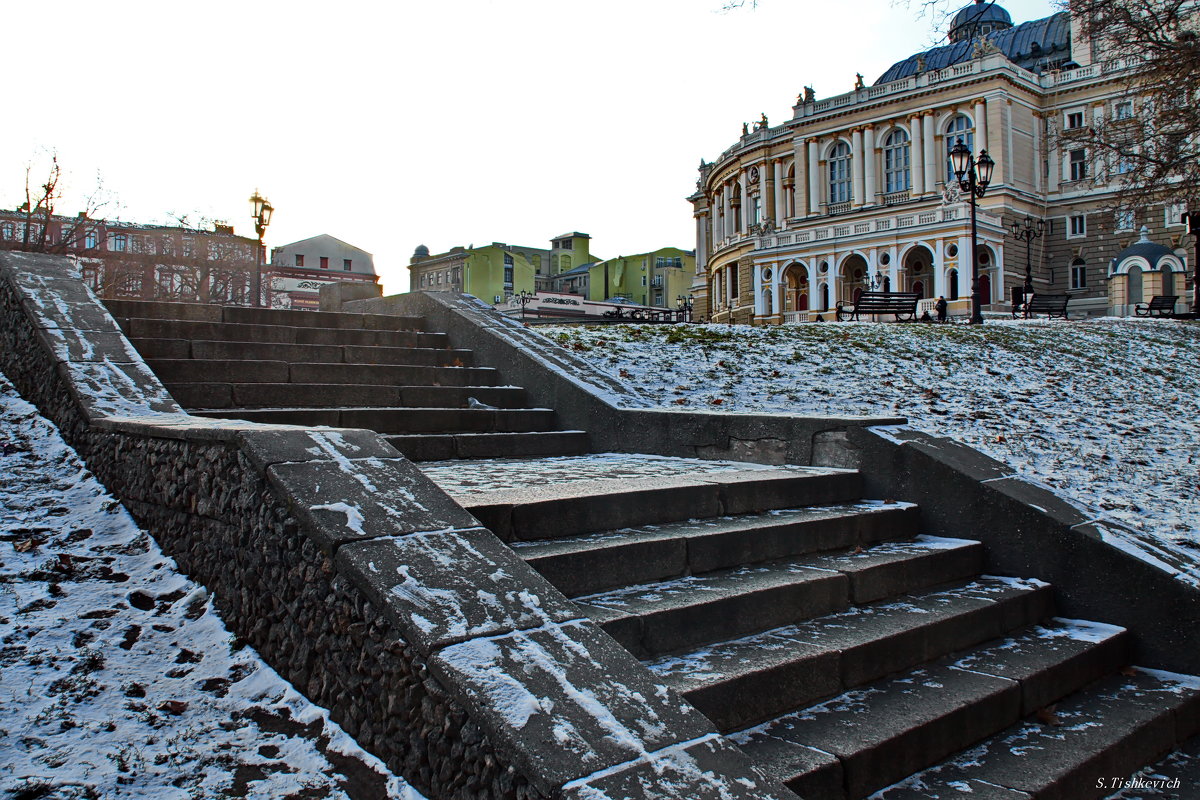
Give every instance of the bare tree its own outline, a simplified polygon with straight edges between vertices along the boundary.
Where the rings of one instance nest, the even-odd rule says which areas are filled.
[[[26,165],[24,191],[24,201],[17,210],[25,219],[18,249],[36,252],[64,252],[70,244],[78,240],[86,227],[105,208],[113,203],[113,196],[105,190],[102,180],[98,173],[95,188],[83,198],[83,210],[69,221],[60,217],[60,234],[55,241],[52,234],[56,208],[63,197],[64,172],[54,151],[48,151],[48,161],[40,166],[31,159]]]
[[[1193,0],[1071,0],[1070,9],[1085,38],[1094,42],[1093,56],[1098,71],[1120,75],[1121,95],[1109,113],[1080,129],[1066,129],[1059,134],[1059,145],[1065,149],[1086,149],[1092,166],[1092,179],[1118,187],[1117,205],[1130,208],[1151,201],[1183,201],[1194,211],[1200,201],[1200,174],[1195,167],[1200,156],[1200,43],[1198,35],[1200,16]]]

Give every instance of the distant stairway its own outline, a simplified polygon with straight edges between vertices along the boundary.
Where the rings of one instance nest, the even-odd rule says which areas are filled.
[[[500,385],[494,368],[475,366],[471,350],[450,349],[445,333],[426,332],[421,318],[110,300],[107,305],[139,352],[181,405],[198,415],[310,426],[321,425],[370,429],[384,435],[399,450],[413,460],[561,455],[588,452],[587,433],[557,429],[553,410],[529,407],[524,388]],[[219,322],[204,318],[219,314]]]
[[[599,456],[576,460],[577,479],[488,488],[489,465],[465,463],[426,471],[667,684],[687,698],[770,774],[805,798],[965,798],[1087,798],[1107,796],[1113,783],[1180,746],[1200,728],[1200,680],[1129,667],[1127,634],[1122,628],[1054,618],[1053,588],[1043,582],[983,575],[984,547],[975,541],[920,536],[915,506],[861,502],[861,480],[855,472],[808,469],[717,468],[712,462],[679,462],[675,475],[607,479]],[[528,463],[527,476],[539,475],[538,462]]]

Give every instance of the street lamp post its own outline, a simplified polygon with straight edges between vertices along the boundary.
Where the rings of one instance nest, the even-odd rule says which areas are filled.
[[[255,259],[255,269],[253,291],[253,306],[262,307],[262,267],[265,255],[264,240],[266,230],[270,223],[273,211],[273,207],[266,198],[262,197],[256,189],[249,201],[252,205],[252,217],[255,223],[255,230],[258,236],[258,247]]]
[[[977,230],[977,198],[983,197],[990,182],[995,162],[989,157],[986,150],[981,150],[977,161],[960,136],[949,154],[953,169],[963,191],[968,194],[970,204],[972,276],[972,310],[970,320],[971,324],[983,324],[979,279],[979,268]]]
[[[1187,226],[1188,233],[1192,234],[1194,238],[1195,255],[1192,267],[1193,296],[1192,317],[1200,320],[1200,213],[1189,210],[1183,215]]]
[[[1026,299],[1033,293],[1031,267],[1031,241],[1044,235],[1045,222],[1041,219],[1033,220],[1031,216],[1026,216],[1022,222],[1015,221],[1011,223],[1010,228],[1014,237],[1020,240],[1024,240],[1026,244],[1026,270],[1023,294]]]

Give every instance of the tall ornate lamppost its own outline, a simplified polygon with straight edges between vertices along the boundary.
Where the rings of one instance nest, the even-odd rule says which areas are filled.
[[[956,143],[949,153],[953,169],[963,191],[968,194],[970,205],[971,234],[972,282],[972,310],[970,320],[971,324],[983,324],[979,279],[979,267],[977,233],[977,198],[983,197],[990,182],[995,162],[988,155],[986,150],[981,150],[977,161],[959,136]]]
[[[253,292],[253,306],[262,307],[262,267],[265,255],[264,239],[266,230],[270,223],[273,211],[273,207],[266,198],[262,197],[256,189],[249,201],[252,205],[252,217],[255,223],[255,230],[258,236],[258,248],[256,252]]]
[[[1022,222],[1015,221],[1011,223],[1010,228],[1014,237],[1020,240],[1024,240],[1026,244],[1026,269],[1023,295],[1027,298],[1033,293],[1031,269],[1031,241],[1044,235],[1045,222],[1041,219],[1033,220],[1031,216],[1026,216]]]

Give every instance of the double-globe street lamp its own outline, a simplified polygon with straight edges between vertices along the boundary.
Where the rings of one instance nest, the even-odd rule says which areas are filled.
[[[1045,222],[1041,219],[1035,220],[1027,215],[1022,222],[1015,221],[1011,223],[1010,228],[1014,237],[1020,240],[1024,240],[1026,244],[1026,269],[1023,295],[1026,300],[1033,293],[1031,269],[1031,244],[1034,239],[1039,238],[1044,234]]]
[[[256,189],[249,201],[252,205],[252,217],[255,223],[255,230],[258,236],[258,248],[256,252],[253,292],[253,306],[262,307],[262,267],[265,255],[264,240],[266,230],[270,223],[273,211],[273,207],[266,198],[262,197]]]
[[[972,310],[970,320],[970,324],[983,324],[979,279],[979,266],[977,232],[977,198],[983,197],[990,182],[995,162],[988,155],[986,150],[981,150],[977,161],[973,155],[960,136],[949,154],[952,167],[963,191],[968,194],[970,205],[971,234],[972,282]]]

